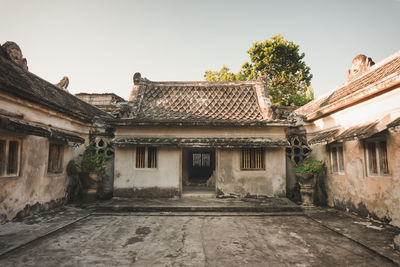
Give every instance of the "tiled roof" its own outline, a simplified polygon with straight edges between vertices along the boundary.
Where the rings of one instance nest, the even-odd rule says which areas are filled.
[[[157,122],[229,122],[233,123],[254,122],[265,122],[273,119],[271,106],[265,89],[263,83],[255,81],[245,82],[152,82],[142,79],[139,84],[135,84],[132,102],[128,104],[129,110],[123,110],[127,108],[121,107],[120,118],[127,119],[132,119],[136,121]]]
[[[296,114],[305,116],[309,119],[315,119],[321,116],[351,104],[374,93],[378,90],[386,88],[399,82],[400,78],[400,52],[397,53],[386,59],[381,63],[374,66],[371,69],[361,76],[343,85],[327,95],[314,100],[296,110]],[[374,90],[375,85],[378,89]]]
[[[144,146],[148,145],[151,146],[163,146],[186,147],[196,147],[198,148],[203,147],[224,148],[231,148],[244,147],[248,148],[273,147],[284,147],[290,145],[286,139],[257,138],[162,138],[130,137],[118,137],[120,138],[115,138],[112,142],[115,146],[120,147],[127,147],[139,145]]]
[[[94,117],[107,118],[111,118],[111,116],[99,109],[81,100],[58,87],[46,81],[30,72],[25,70],[10,60],[0,45],[0,91],[4,92],[40,105],[84,121],[91,121]]]
[[[370,137],[375,134],[379,132],[376,127],[378,123],[374,122],[375,123],[369,123],[364,125],[351,127],[340,134],[339,136],[335,137],[336,142],[337,141],[347,141],[357,139],[364,139]]]
[[[400,117],[399,117],[395,119],[390,123],[389,123],[387,127],[389,128],[394,127],[400,126]]]
[[[331,130],[320,132],[315,133],[312,137],[308,142],[309,145],[313,145],[315,144],[327,142],[333,139],[335,135],[339,132],[339,129],[333,129],[335,130]]]

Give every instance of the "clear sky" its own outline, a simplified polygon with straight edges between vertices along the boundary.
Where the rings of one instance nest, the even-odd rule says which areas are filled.
[[[287,39],[295,42],[306,55],[305,60],[314,76],[312,84],[317,97],[341,85],[353,58],[362,52],[377,62],[400,50],[400,0],[349,0],[345,1],[321,0],[266,1],[248,0],[239,1],[231,0],[196,1],[192,0],[156,0],[128,1],[72,0],[64,1],[48,0],[0,0],[1,11],[0,22],[0,43],[10,40],[18,43],[28,61],[29,70],[52,83],[57,83],[65,75],[71,80],[68,88],[71,93],[86,92],[113,92],[127,99],[133,84],[132,79],[134,72],[141,72],[142,76],[154,81],[203,80],[204,70],[218,70],[225,64],[237,73],[243,62],[249,59],[246,52],[255,41],[262,41],[280,33]]]

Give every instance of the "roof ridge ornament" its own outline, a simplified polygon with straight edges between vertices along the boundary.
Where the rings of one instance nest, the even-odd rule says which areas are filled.
[[[347,75],[346,76],[346,83],[347,83],[367,72],[375,63],[371,58],[366,56],[362,54],[359,54],[354,58],[352,62],[351,67],[348,71]]]
[[[68,92],[67,88],[69,84],[69,78],[66,76],[64,76],[60,81],[60,82],[56,84],[56,86]]]
[[[6,41],[2,46],[3,50],[4,49],[10,60],[23,69],[23,70],[28,71],[27,61],[25,57],[24,59],[22,52],[20,48],[17,43],[10,41]]]
[[[134,84],[136,84],[140,83],[141,79],[141,74],[138,72],[136,72],[133,76],[133,80]]]

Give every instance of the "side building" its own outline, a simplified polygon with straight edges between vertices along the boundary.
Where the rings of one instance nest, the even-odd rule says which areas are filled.
[[[371,59],[363,55],[356,56],[346,78],[346,82],[330,93],[311,102],[296,110],[297,114],[303,116],[305,121],[304,126],[306,130],[309,144],[312,150],[312,156],[327,163],[328,170],[325,182],[329,205],[348,210],[357,212],[362,215],[369,216],[386,221],[390,221],[393,225],[400,226],[400,91],[400,51],[375,65]]]
[[[276,111],[272,110],[266,89],[262,82],[153,82],[142,78],[137,72],[134,77],[134,86],[128,104],[120,106],[118,117],[112,123],[115,128],[115,137],[112,141],[115,151],[114,196],[126,196],[163,197],[179,196],[193,186],[207,186],[218,195],[229,196],[285,196],[286,188],[285,149],[288,145],[285,129],[293,124],[290,120],[280,117]]]
[[[71,159],[75,159],[82,151],[84,142],[88,142],[90,133],[100,133],[105,131],[104,124],[100,127],[94,126],[94,122],[106,120],[112,116],[99,109],[79,99],[58,87],[29,72],[26,63],[19,48],[15,43],[9,42],[0,47],[0,223],[18,216],[23,216],[36,211],[46,209],[65,202],[69,183],[69,178],[67,174],[67,166]]]

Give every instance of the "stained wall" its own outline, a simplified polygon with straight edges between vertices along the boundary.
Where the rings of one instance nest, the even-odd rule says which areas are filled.
[[[328,205],[351,211],[355,211],[364,216],[372,216],[381,220],[390,221],[392,225],[400,226],[400,133],[388,131],[385,126],[400,115],[400,87],[385,94],[373,98],[315,121],[306,125],[308,134],[323,130],[328,130],[337,127],[344,129],[378,121],[378,128],[382,131],[379,135],[382,140],[386,140],[389,171],[389,175],[373,176],[369,176],[367,172],[365,142],[372,139],[356,139],[349,141],[343,142],[344,170],[343,174],[333,173],[330,165],[329,152],[329,145],[323,144],[312,145],[312,156],[317,159],[323,160],[327,164],[328,170],[325,182],[328,195]]]
[[[229,196],[229,195],[242,197],[251,196],[284,197],[286,192],[286,157],[284,148],[264,148],[265,170],[240,170],[241,150],[239,149],[232,149],[226,150],[218,149],[216,157],[217,158],[216,171],[217,178],[216,182],[217,194]]]
[[[10,220],[15,217],[19,212],[21,216],[40,210],[43,210],[64,203],[68,184],[68,178],[66,170],[66,166],[70,160],[77,157],[83,150],[84,146],[76,147],[64,145],[62,160],[62,172],[56,174],[48,173],[49,147],[50,141],[48,138],[25,134],[15,131],[4,131],[0,131],[0,136],[4,138],[17,138],[21,141],[20,170],[18,176],[10,176],[0,177],[0,223]],[[0,95],[0,107],[8,112],[24,116],[20,121],[41,127],[48,127],[50,124],[53,128],[76,135],[88,140],[89,126],[86,124],[50,110],[19,99],[15,99],[5,95]]]

